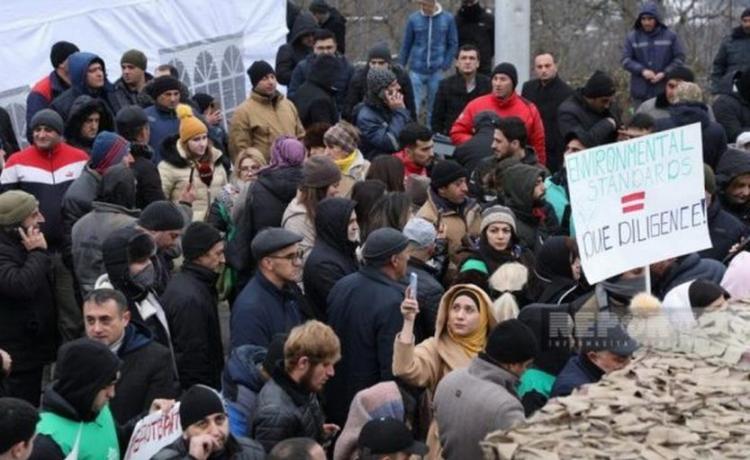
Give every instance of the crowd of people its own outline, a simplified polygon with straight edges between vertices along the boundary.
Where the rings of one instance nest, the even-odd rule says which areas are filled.
[[[593,285],[586,280],[576,242],[564,157],[586,149],[699,122],[702,131],[706,213],[712,248],[651,264],[652,302],[662,303],[674,328],[693,326],[696,308],[720,309],[732,298],[746,298],[750,258],[744,248],[750,231],[750,7],[719,47],[711,74],[712,105],[687,66],[681,39],[662,21],[655,3],[644,3],[623,44],[622,66],[631,74],[629,118],[615,102],[618,88],[607,70],[595,70],[581,88],[571,88],[558,73],[555,54],[545,50],[534,57],[534,77],[520,87],[514,64],[493,62],[494,19],[477,0],[463,0],[455,17],[433,0],[422,0],[408,20],[397,59],[384,44],[373,45],[363,66],[354,67],[344,55],[345,18],[325,0],[314,0],[306,12],[288,2],[289,39],[277,52],[275,65],[257,60],[247,68],[251,94],[226,121],[214,96],[190,92],[171,65],[159,65],[151,76],[144,52],[133,49],[121,54],[121,78],[111,84],[104,59],[69,42],[56,42],[50,50],[51,72],[36,83],[28,97],[25,149],[0,115],[0,459],[121,458],[138,421],[150,413],[178,408],[183,434],[153,458],[232,459],[479,459],[485,434],[523,422],[548,402],[626,366],[639,345],[625,333],[629,309],[644,301],[646,270],[634,269]],[[456,147],[450,159],[435,155],[435,135],[447,136]],[[219,311],[224,301],[230,310],[229,325]]]

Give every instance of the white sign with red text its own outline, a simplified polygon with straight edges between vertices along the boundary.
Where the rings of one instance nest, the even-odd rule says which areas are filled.
[[[182,435],[182,429],[179,416],[179,408],[180,404],[178,401],[167,414],[158,411],[145,417],[138,422],[133,432],[130,443],[123,460],[146,460],[150,459],[163,448],[171,444]]]

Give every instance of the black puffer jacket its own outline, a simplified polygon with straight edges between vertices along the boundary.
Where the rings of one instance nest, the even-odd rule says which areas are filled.
[[[326,419],[317,396],[292,380],[283,369],[283,365],[279,363],[274,371],[272,378],[265,384],[258,397],[255,415],[252,422],[251,434],[254,439],[261,443],[267,452],[280,442],[286,439],[296,437],[305,437],[310,438],[322,444],[324,440],[323,424]]]
[[[355,122],[356,109],[365,99],[367,92],[367,74],[369,70],[369,64],[355,70],[350,82],[346,95],[346,101],[342,110],[342,117],[351,122]],[[401,67],[395,63],[391,65],[390,69],[396,76],[401,89],[406,107],[410,114],[412,119],[416,119],[416,112],[413,89],[411,83],[408,73]]]
[[[732,148],[728,148],[721,158],[716,168],[717,194],[721,202],[723,208],[735,216],[747,226],[750,225],[750,205],[746,204],[736,204],[729,199],[726,194],[726,190],[734,179],[741,175],[750,174],[750,153],[740,150]]]
[[[262,171],[257,181],[253,183],[248,191],[244,206],[237,219],[237,228],[235,236],[229,243],[226,253],[227,264],[238,271],[237,292],[241,291],[244,286],[251,278],[255,269],[255,262],[252,256],[250,244],[255,235],[261,230],[267,227],[280,227],[284,211],[288,205],[296,195],[298,186],[302,178],[302,167],[289,167],[272,170]]]
[[[300,86],[292,97],[292,101],[297,107],[300,119],[305,128],[315,123],[323,122],[333,125],[338,121],[338,111],[335,98],[336,91],[335,86],[337,75],[341,71],[338,60],[332,56],[324,55],[316,58],[312,62],[307,80]]]
[[[263,460],[267,457],[261,445],[251,439],[243,437],[236,437],[230,433],[225,444],[225,450],[219,455],[213,455],[208,459],[213,460]],[[189,460],[194,458],[189,453],[189,443],[181,437],[173,443],[159,451],[156,455],[151,458],[154,460]]]
[[[316,319],[325,322],[327,318],[327,300],[328,294],[337,281],[347,275],[355,272],[358,268],[355,252],[356,244],[348,241],[347,230],[349,220],[356,203],[351,200],[343,198],[329,198],[320,202],[316,212],[315,223],[317,239],[304,267],[311,269],[303,271],[303,280],[305,293],[315,313]]]
[[[288,85],[291,80],[292,73],[297,64],[312,52],[312,48],[307,47],[301,42],[301,37],[307,34],[313,34],[318,27],[317,23],[314,17],[311,13],[305,11],[298,14],[290,33],[290,38],[287,43],[280,47],[276,55],[276,62],[275,69],[278,82],[283,85]]]
[[[152,161],[153,151],[148,144],[139,144],[131,143],[131,153],[135,160],[131,167],[137,180],[136,195],[136,208],[143,209],[150,203],[166,199],[162,188],[161,179],[157,167]]]
[[[73,103],[68,120],[65,125],[64,134],[66,142],[75,147],[83,150],[89,153],[93,144],[94,139],[87,139],[82,137],[80,132],[81,128],[88,117],[95,112],[100,115],[99,128],[98,132],[105,131],[114,131],[114,121],[111,113],[106,106],[103,100],[94,98],[87,95],[80,95]]]
[[[13,358],[13,369],[19,372],[40,367],[55,360],[57,338],[56,313],[52,275],[52,260],[46,251],[39,249],[27,251],[22,244],[16,228],[0,228],[0,300],[0,348],[8,352]]]
[[[221,389],[221,375],[224,359],[217,306],[218,302],[218,294],[216,288],[217,274],[192,262],[186,262],[182,267],[181,271],[172,276],[160,300],[167,316],[177,366],[182,388],[187,389],[195,384],[203,384],[217,389]]]
[[[707,106],[701,103],[695,102],[684,102],[670,106],[668,109],[670,117],[657,120],[655,124],[655,130],[660,131],[689,125],[695,123],[701,123],[703,153],[703,161],[714,169],[727,148],[727,139],[725,131],[719,123],[711,121]]]
[[[144,326],[136,322],[132,322],[125,328],[125,335],[117,354],[123,363],[120,369],[121,375],[116,386],[115,396],[109,403],[113,416],[118,424],[125,424],[132,419],[145,416],[153,400],[158,398],[173,399],[179,395],[179,385],[173,371],[171,353],[167,348],[155,342],[150,331]]]
[[[582,90],[578,89],[559,106],[557,113],[560,134],[563,138],[569,133],[574,131],[583,137],[582,142],[589,148],[604,144],[615,142],[617,135],[617,128],[610,123],[607,118],[614,118],[618,127],[620,123],[616,114],[609,110],[602,113],[595,112],[589,108],[582,94]]]
[[[731,142],[735,141],[738,135],[745,131],[750,131],[750,94],[743,94],[739,91],[735,91],[735,85],[742,75],[740,70],[726,76],[721,82],[719,88],[719,95],[716,99],[713,104],[714,113],[717,121],[724,129],[727,137]]]

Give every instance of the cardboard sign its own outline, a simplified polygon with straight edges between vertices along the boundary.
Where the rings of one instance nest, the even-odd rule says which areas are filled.
[[[666,259],[702,250],[711,246],[708,230],[704,186],[704,172],[702,156],[702,140],[700,124],[691,125],[613,144],[604,145],[566,156],[565,160],[573,221],[583,269],[589,282],[595,283],[620,273]]]
[[[164,447],[168,446],[182,435],[182,429],[179,416],[179,403],[176,403],[166,415],[159,411],[145,417],[138,422],[135,428],[125,455],[124,460],[149,460]]]

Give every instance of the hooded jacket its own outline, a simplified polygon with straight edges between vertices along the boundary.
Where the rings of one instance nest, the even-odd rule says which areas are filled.
[[[54,99],[50,105],[51,108],[60,114],[63,120],[67,121],[70,117],[75,100],[82,95],[87,95],[103,101],[110,112],[110,117],[117,113],[121,107],[128,105],[128,101],[123,98],[114,91],[114,87],[107,79],[106,67],[104,61],[100,57],[95,54],[87,52],[78,52],[71,55],[68,60],[68,66],[71,83],[71,87]],[[104,75],[104,86],[100,89],[94,90],[86,85],[86,80],[89,66],[97,62],[101,64]]]
[[[721,81],[718,87],[718,95],[713,104],[714,113],[717,121],[724,128],[727,138],[733,143],[739,134],[746,131],[750,131],[750,94],[743,95],[740,88],[735,88],[739,83],[738,81],[742,75],[742,71],[738,70],[731,74],[726,75]]]
[[[642,7],[637,17],[632,31],[628,33],[623,46],[621,63],[625,69],[631,73],[630,93],[632,98],[639,100],[644,100],[655,96],[663,87],[666,82],[665,78],[655,85],[647,80],[640,74],[646,69],[651,70],[655,73],[667,73],[677,66],[682,65],[685,59],[685,52],[682,44],[677,35],[666,27],[662,22],[655,3],[647,2]],[[656,25],[654,31],[646,32],[641,28],[640,20],[645,14],[656,18]]]
[[[436,11],[430,16],[425,15],[421,10],[413,13],[408,18],[399,55],[401,65],[406,67],[409,62],[409,69],[417,74],[427,75],[449,70],[453,64],[453,60],[458,50],[458,34],[455,21],[452,14],[443,10],[441,6],[436,3]]]
[[[296,437],[304,437],[312,439],[321,444],[326,441],[323,425],[326,420],[318,396],[304,387],[304,383],[298,383],[292,380],[283,368],[283,364],[281,360],[273,372],[272,378],[264,386],[258,395],[256,412],[253,417],[251,432],[252,437],[263,445],[266,452],[270,452],[276,444],[286,439]]]
[[[0,348],[12,355],[14,371],[22,372],[28,370],[41,368],[44,364],[54,361],[57,342],[57,324],[52,267],[52,260],[47,251],[40,249],[29,251],[25,249],[15,228],[0,227],[0,304]]]
[[[305,128],[314,123],[324,122],[333,125],[338,121],[338,111],[336,99],[339,94],[343,95],[345,91],[341,90],[341,84],[348,84],[348,80],[344,82],[338,82],[339,76],[345,74],[339,66],[333,66],[330,59],[317,59],[313,58],[301,62],[295,70],[295,76],[303,64],[307,63],[309,70],[307,76],[295,89],[294,93],[290,84],[288,95],[297,108],[301,122]]]
[[[725,209],[739,219],[746,226],[750,225],[750,205],[746,204],[735,204],[726,196],[728,187],[734,179],[741,175],[750,174],[750,156],[747,152],[729,147],[719,162],[716,169],[717,193],[723,207]]]
[[[158,398],[173,399],[179,395],[179,384],[173,371],[171,352],[165,347],[155,342],[149,329],[140,323],[131,321],[125,329],[122,342],[116,354],[122,361],[121,374],[115,389],[115,396],[110,402],[110,408],[117,423],[123,425],[134,419],[139,419],[147,413],[153,400]]]
[[[369,63],[360,68],[355,69],[348,88],[346,92],[346,98],[342,110],[342,117],[353,124],[356,120],[356,113],[361,103],[366,99],[367,83],[367,74],[369,70]],[[390,70],[395,74],[403,95],[405,105],[412,119],[416,119],[416,113],[413,90],[408,73],[399,64],[391,63]]]
[[[218,274],[191,261],[186,261],[179,272],[173,275],[160,299],[165,311],[169,325],[174,353],[182,389],[186,390],[196,384],[203,384],[219,390],[221,386],[221,373],[224,361],[224,356],[220,329],[218,309],[218,294],[216,286]]]
[[[305,82],[309,82],[311,77],[318,74],[314,79],[315,83],[325,88],[335,88],[333,95],[337,109],[343,107],[346,101],[347,90],[354,73],[354,69],[345,56],[338,53],[334,56],[337,62],[337,66],[316,66],[317,56],[311,53],[296,66],[292,74],[291,80],[288,86],[287,97],[296,103],[298,90],[302,89]],[[302,115],[302,110],[300,110],[300,116],[303,120],[303,124],[307,126]]]
[[[750,63],[750,34],[745,33],[741,26],[734,27],[730,34],[724,37],[714,58],[711,74],[711,89],[713,93],[717,93],[724,77],[744,68]]]
[[[465,44],[473,44],[479,49],[480,59],[479,72],[485,75],[490,75],[492,68],[492,63],[495,52],[495,45],[494,41],[495,33],[495,20],[493,15],[486,9],[482,6],[481,2],[477,2],[472,5],[462,5],[456,13],[455,18],[458,36],[458,43],[459,47]]]
[[[596,112],[589,107],[582,93],[582,88],[579,88],[559,106],[557,114],[560,133],[563,138],[570,133],[575,131],[582,137],[581,142],[589,148],[617,141],[617,128],[610,123],[606,118],[614,118],[616,126],[620,125],[619,119],[610,109],[601,113]]]
[[[382,153],[396,153],[401,147],[398,138],[404,127],[412,120],[409,111],[405,108],[391,110],[385,103],[380,93],[368,92],[364,103],[356,115],[356,125],[361,134],[359,146],[362,153],[369,160]]]
[[[306,12],[298,14],[291,30],[288,42],[280,47],[277,52],[276,57],[275,69],[278,82],[283,85],[289,85],[291,80],[293,71],[299,62],[303,60],[308,54],[312,53],[312,49],[305,46],[300,40],[302,36],[309,34],[313,34],[318,27],[317,23],[313,15]]]
[[[250,243],[258,232],[267,227],[280,227],[285,209],[296,195],[299,184],[302,178],[302,169],[298,166],[261,171],[258,178],[249,188],[243,208],[237,219],[235,237],[228,243],[227,254],[227,263],[238,272],[238,292],[251,278],[255,269],[255,262],[251,253]]]
[[[303,279],[305,294],[315,314],[315,319],[325,322],[327,318],[327,297],[336,282],[345,276],[357,271],[358,265],[355,253],[357,244],[348,241],[347,230],[349,220],[356,203],[350,200],[340,199],[325,199],[319,204],[316,211],[315,225],[317,237],[305,265]]]
[[[537,155],[541,164],[546,164],[546,151],[544,126],[539,112],[536,106],[531,102],[518,95],[514,91],[506,99],[501,99],[493,94],[481,96],[469,102],[454,123],[450,130],[450,136],[453,143],[459,145],[469,140],[472,136],[475,117],[481,112],[487,110],[493,111],[501,118],[514,116],[522,120],[526,128],[528,140],[528,144],[532,146]]]
[[[702,132],[703,162],[715,169],[721,157],[727,148],[727,139],[725,131],[719,123],[710,120],[708,109],[706,105],[696,102],[684,102],[672,105],[668,109],[670,115],[669,118],[657,120],[655,124],[655,131],[661,131],[700,122]]]
[[[185,145],[179,139],[179,133],[165,139],[162,148],[162,160],[158,165],[158,169],[164,194],[168,200],[177,201],[188,183],[192,183],[195,199],[192,205],[194,221],[203,221],[212,200],[219,196],[222,189],[228,182],[227,174],[221,162],[222,152],[214,147],[209,146],[210,156],[208,161],[213,169],[209,187],[199,177],[198,165],[199,161],[189,160]]]
[[[88,117],[95,112],[100,115],[99,126],[99,132],[104,131],[114,131],[114,120],[104,101],[87,95],[80,95],[73,103],[68,120],[65,125],[64,134],[66,141],[72,146],[90,153],[95,138],[87,139],[83,138],[80,133],[81,128]]]
[[[566,246],[564,237],[558,236],[552,236],[545,241],[536,257],[535,275],[541,281],[540,286],[543,290],[535,302],[547,304],[560,304],[569,302],[581,294],[581,288],[578,283],[573,277],[570,258],[571,254]]]
[[[483,74],[478,73],[475,78],[475,86],[472,91],[467,93],[466,82],[463,76],[458,72],[454,75],[446,78],[440,81],[435,97],[435,101],[433,106],[431,122],[433,131],[448,135],[452,126],[467,104],[478,97],[489,93],[492,90],[490,78]]]
[[[249,433],[248,423],[255,414],[257,396],[266,381],[260,368],[267,355],[267,348],[254,345],[243,345],[232,350],[222,374],[222,395],[227,407],[227,413],[229,417],[230,433],[239,436]]]
[[[507,199],[505,205],[512,210],[516,217],[517,234],[522,245],[535,252],[539,249],[546,238],[556,231],[558,221],[545,201],[543,205],[537,205],[533,197],[533,192],[537,178],[544,175],[543,169],[523,164],[519,164],[511,167],[504,172],[503,185]]]
[[[102,245],[108,236],[118,229],[134,224],[141,211],[134,208],[135,202],[135,179],[130,169],[124,166],[118,166],[109,170],[101,179],[97,200],[92,203],[93,209],[76,222],[72,228],[72,254],[76,278],[84,295],[93,290],[98,277],[106,272],[102,255]]]

